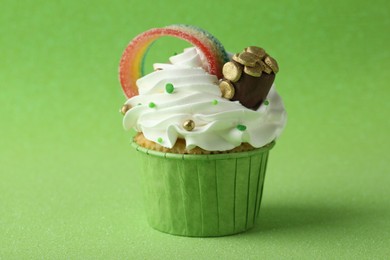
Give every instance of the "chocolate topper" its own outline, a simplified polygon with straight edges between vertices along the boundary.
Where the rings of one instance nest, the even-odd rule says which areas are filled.
[[[232,60],[224,64],[222,71],[224,77],[219,84],[223,97],[235,101],[239,101],[241,104],[250,109],[257,110],[259,107],[265,100],[275,78],[275,74],[280,70],[275,59],[268,55],[263,48],[252,46],[248,46],[243,52],[235,54],[232,58]]]

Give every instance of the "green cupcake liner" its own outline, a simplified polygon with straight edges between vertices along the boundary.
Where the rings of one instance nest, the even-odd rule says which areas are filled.
[[[145,194],[145,203],[148,221],[150,226],[160,231],[174,235],[203,237],[231,235],[245,231],[253,227],[256,221],[259,212],[269,151],[274,146],[273,142],[261,148],[246,152],[208,155],[195,155],[164,153],[146,149],[133,142],[132,146],[138,151],[139,160],[143,162],[143,179]]]

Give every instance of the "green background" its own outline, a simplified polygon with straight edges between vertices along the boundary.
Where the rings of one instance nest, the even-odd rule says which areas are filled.
[[[189,4],[182,1],[20,1],[2,0],[0,12],[0,259],[169,259],[173,258],[190,259],[279,259],[284,258],[307,259],[385,259],[390,253],[389,133],[390,1],[195,1]],[[289,113],[288,125],[270,156],[261,212],[256,228],[244,234],[219,238],[193,238],[177,237],[160,233],[148,227],[144,215],[137,161],[130,146],[130,133],[123,130],[118,109],[125,100],[118,82],[118,65],[121,54],[128,42],[136,35],[148,29],[175,23],[184,23],[199,26],[213,33],[229,51],[236,52],[249,45],[261,45],[278,60],[281,70],[275,82]],[[179,51],[166,44],[158,48],[157,53]]]

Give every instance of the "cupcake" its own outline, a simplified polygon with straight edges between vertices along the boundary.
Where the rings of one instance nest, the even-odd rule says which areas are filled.
[[[149,225],[160,231],[175,235],[204,237],[229,235],[246,231],[254,226],[259,212],[269,151],[284,128],[286,121],[285,107],[273,84],[278,68],[277,62],[260,47],[250,46],[233,55],[227,53],[221,43],[209,33],[196,27],[183,25],[172,25],[162,28],[152,29],[141,34],[132,40],[123,54],[120,65],[120,81],[127,99],[121,110],[124,115],[123,124],[126,130],[134,129],[137,133],[132,140],[132,144],[142,165],[142,176],[145,194],[145,205]],[[142,74],[145,55],[153,42],[163,36],[177,37],[191,43],[193,47],[185,49],[182,53],[172,56],[167,63],[155,63],[153,72],[146,75]]]

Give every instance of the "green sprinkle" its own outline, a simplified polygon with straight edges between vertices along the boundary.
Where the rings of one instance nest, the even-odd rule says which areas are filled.
[[[165,89],[167,93],[172,94],[174,91],[174,87],[172,83],[168,83],[165,85]]]
[[[237,125],[237,127],[236,128],[240,131],[245,131],[247,127],[244,125]]]
[[[156,104],[152,102],[150,102],[149,105],[150,108],[155,108],[156,106]]]
[[[143,104],[141,103],[136,104],[139,106],[140,106]]]
[[[265,104],[263,105],[267,105],[265,106],[269,105],[269,101],[267,100],[266,99],[263,103]]]
[[[157,140],[158,143],[162,143],[163,141],[163,140],[160,136]]]
[[[218,104],[218,100],[214,99],[212,102],[213,105],[217,105]]]
[[[179,53],[176,52],[175,51],[173,55],[175,56]]]

